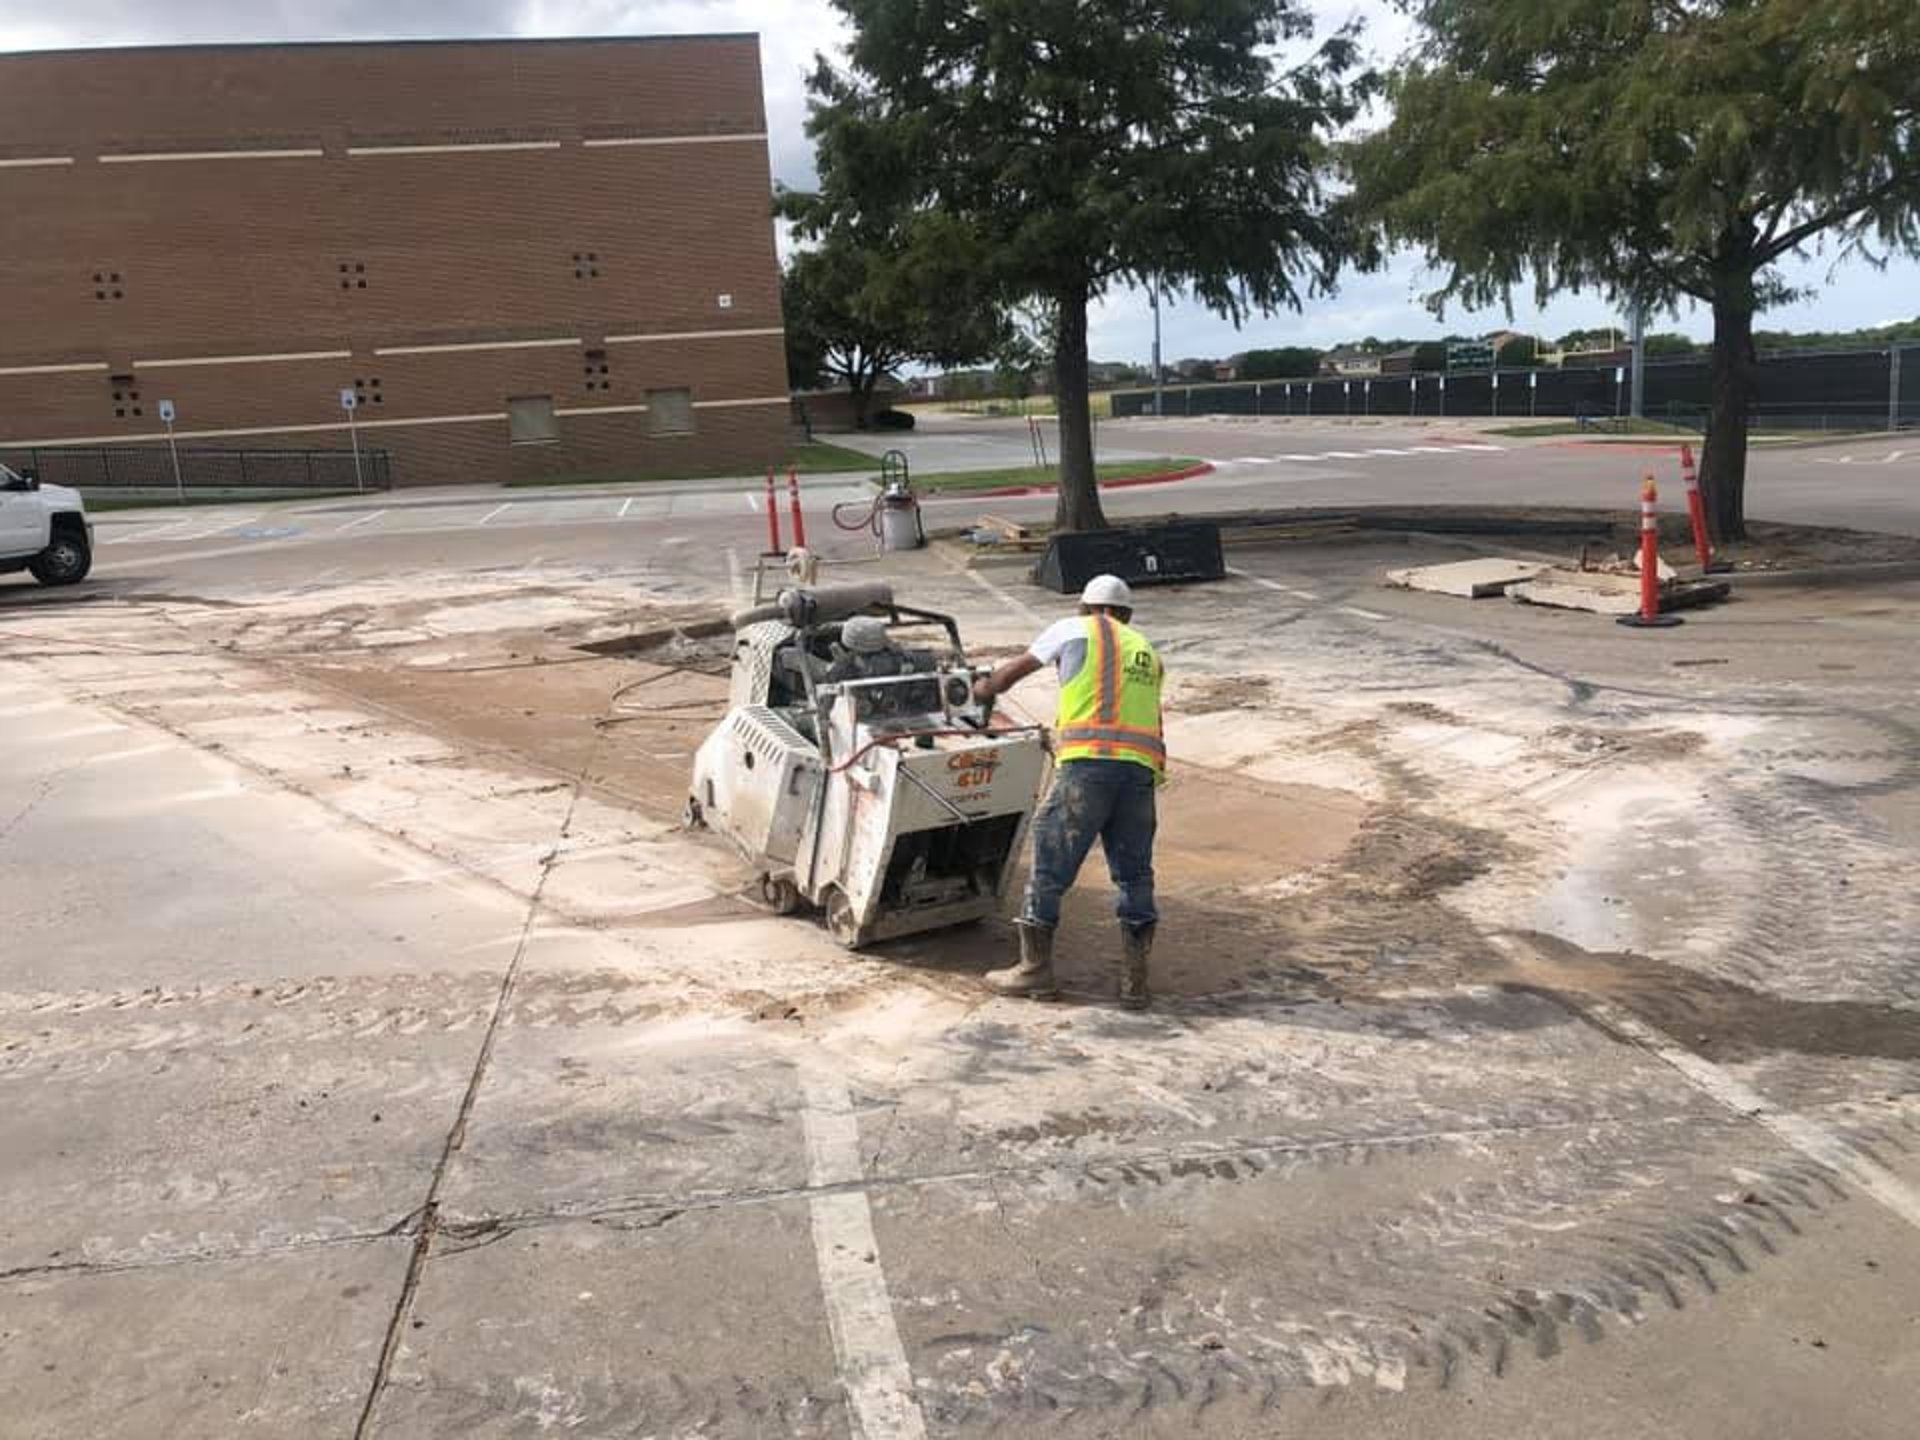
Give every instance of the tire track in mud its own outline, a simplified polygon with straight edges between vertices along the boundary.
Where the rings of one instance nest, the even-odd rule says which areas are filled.
[[[1877,834],[1849,794],[1796,777],[1775,777],[1767,784],[1730,787],[1724,801],[1728,815],[1752,844],[1756,871],[1742,914],[1730,917],[1735,937],[1710,967],[1752,988],[1827,999],[1854,999],[1909,1005],[1920,991],[1920,895],[1913,881],[1913,857]]]
[[[1022,1331],[938,1339],[914,1357],[928,1414],[959,1433],[1023,1433],[1038,1416],[1081,1416],[1099,1432],[1119,1416],[1201,1419],[1210,1407],[1229,1401],[1262,1414],[1302,1390],[1367,1384],[1392,1391],[1450,1388],[1470,1369],[1499,1378],[1525,1360],[1550,1361],[1569,1345],[1599,1343],[1612,1330],[1711,1299],[1807,1234],[1844,1196],[1821,1168],[1796,1157],[1744,1169],[1713,1195],[1690,1170],[1700,1132],[1689,1126],[1636,1153],[1636,1165],[1660,1172],[1597,1200],[1590,1187],[1617,1169],[1620,1150],[1591,1137],[1574,1136],[1553,1154],[1554,1165],[1416,1195],[1400,1206],[1303,1236],[1288,1233],[1292,1218],[1278,1208],[1269,1266],[1289,1278],[1277,1291],[1221,1278],[1198,1257],[1142,1257],[1136,1285],[1099,1299],[1131,1299],[1127,1325],[1099,1335],[1038,1312],[1023,1274],[978,1278],[966,1291],[971,1313],[1033,1315]],[[1329,1150],[1314,1166],[1373,1165],[1459,1146],[1457,1139],[1439,1139],[1396,1149]],[[1204,1168],[1140,1181],[1166,1187],[1168,1210],[1190,1210],[1203,1203],[1193,1189],[1237,1183]],[[980,1345],[1002,1352],[989,1385],[980,1385]],[[1664,1202],[1665,1184],[1679,1177],[1694,1191],[1677,1207]],[[1746,1147],[1744,1128],[1729,1119],[1716,1137]],[[1048,1199],[1015,1195],[1011,1205],[1045,1209]]]
[[[42,994],[0,993],[0,1084],[52,1069],[68,1080],[114,1058],[153,1053],[331,1043],[460,1033],[484,1025],[498,992],[499,974],[478,971],[453,974],[391,975],[169,988]],[[524,1029],[618,1028],[642,1025],[688,1006],[684,996],[668,1002],[658,985],[621,972],[545,971],[523,977],[502,1023]]]

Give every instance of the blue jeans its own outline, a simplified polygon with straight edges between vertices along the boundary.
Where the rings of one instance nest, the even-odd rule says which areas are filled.
[[[1157,823],[1154,773],[1146,767],[1125,760],[1070,760],[1057,766],[1051,790],[1032,824],[1032,872],[1021,917],[1022,922],[1051,929],[1059,924],[1062,898],[1074,882],[1096,838],[1100,839],[1118,898],[1115,911],[1124,927],[1136,928],[1156,923],[1152,858]]]

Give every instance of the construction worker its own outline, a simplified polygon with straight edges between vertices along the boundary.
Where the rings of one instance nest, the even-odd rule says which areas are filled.
[[[1056,767],[1052,789],[1033,823],[1031,879],[1019,922],[1020,955],[1017,965],[988,973],[987,983],[1002,994],[1049,1000],[1059,995],[1051,960],[1063,895],[1072,886],[1096,838],[1100,840],[1118,894],[1117,911],[1123,934],[1118,996],[1121,1006],[1137,1010],[1148,1005],[1147,973],[1156,922],[1152,864],[1156,822],[1155,791],[1166,773],[1161,704],[1164,667],[1149,641],[1129,624],[1133,613],[1131,589],[1117,577],[1102,574],[1085,585],[1077,616],[1059,621],[1044,631],[1027,652],[975,683],[975,697],[984,703],[1049,664],[1057,667],[1061,694],[1053,738]]]

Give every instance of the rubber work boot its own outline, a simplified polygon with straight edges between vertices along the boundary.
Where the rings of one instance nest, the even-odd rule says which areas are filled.
[[[1060,993],[1054,975],[1052,960],[1054,930],[1042,926],[1020,923],[1015,926],[1019,936],[1020,958],[1014,966],[988,972],[984,978],[990,988],[1002,995],[1041,1000],[1057,999]]]
[[[1148,970],[1155,931],[1153,924],[1135,928],[1123,926],[1123,952],[1118,985],[1118,1000],[1122,1008],[1133,1010],[1145,1009],[1149,1005]]]

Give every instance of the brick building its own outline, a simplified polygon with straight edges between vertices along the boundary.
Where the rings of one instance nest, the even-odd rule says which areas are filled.
[[[755,470],[780,457],[790,430],[757,37],[220,46],[0,55],[0,447],[163,443],[158,401],[172,399],[183,446],[346,448],[342,390],[355,391],[361,443],[390,450],[397,484],[633,471]]]

